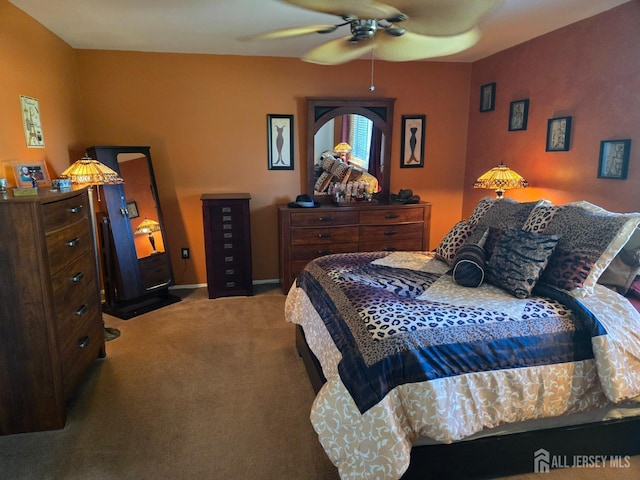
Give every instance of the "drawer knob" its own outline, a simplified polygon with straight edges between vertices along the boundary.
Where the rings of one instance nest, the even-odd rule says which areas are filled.
[[[83,206],[82,204],[70,208],[70,213],[74,214],[81,213],[83,208]]]
[[[386,251],[390,251],[392,252],[397,250],[397,248],[395,247],[387,247],[382,250]]]
[[[80,244],[80,238],[75,238],[71,240],[66,242],[66,245],[69,247],[74,247]]]
[[[78,341],[77,346],[82,349],[86,348],[90,343],[91,339],[91,337],[90,336],[87,336],[83,337]]]
[[[320,217],[317,219],[321,222],[329,222],[334,220],[334,217],[330,216],[326,216],[324,217]]]
[[[74,313],[78,316],[80,316],[84,314],[88,311],[88,306],[85,304],[83,305]]]
[[[320,255],[328,255],[333,253],[333,251],[331,250],[319,250],[316,252]]]
[[[319,233],[318,236],[320,238],[331,238],[332,236],[332,234],[330,233]]]
[[[384,235],[389,236],[391,236],[396,234],[399,232],[396,230],[386,230],[385,232],[384,230]]]
[[[399,214],[395,213],[387,213],[385,216],[386,219],[394,219],[399,217]]]
[[[81,280],[83,279],[85,274],[83,272],[79,272],[71,278],[71,280],[73,283],[77,283]]]

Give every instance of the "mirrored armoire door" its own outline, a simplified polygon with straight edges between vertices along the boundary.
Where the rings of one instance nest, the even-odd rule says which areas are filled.
[[[89,156],[98,160],[117,172],[124,180],[123,184],[105,185],[98,187],[102,197],[98,203],[97,216],[102,278],[105,298],[103,309],[106,313],[125,319],[133,317],[180,300],[180,298],[169,293],[169,288],[174,282],[161,208],[154,176],[149,146],[93,146],[86,150]]]

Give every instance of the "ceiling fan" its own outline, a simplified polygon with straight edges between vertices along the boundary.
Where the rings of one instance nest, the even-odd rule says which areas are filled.
[[[326,42],[306,53],[302,59],[312,63],[331,65],[346,63],[370,52],[378,59],[390,61],[409,61],[450,55],[470,48],[479,40],[480,34],[477,24],[484,15],[503,0],[387,0],[383,3],[370,0],[280,0],[286,3],[310,10],[340,16],[344,22],[333,25],[313,25],[283,29],[252,36],[261,39],[277,39],[317,33],[326,34],[348,25],[350,29],[350,35]]]

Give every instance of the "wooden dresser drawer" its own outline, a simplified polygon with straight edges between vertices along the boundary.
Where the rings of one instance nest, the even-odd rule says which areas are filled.
[[[61,361],[64,380],[64,389],[66,398],[70,397],[88,369],[95,361],[104,345],[104,332],[103,325],[98,322],[87,322],[87,326],[75,334],[73,338],[62,348],[61,355]]]
[[[88,254],[79,257],[64,267],[52,276],[54,307],[56,314],[81,305],[87,296],[87,292],[91,292],[95,293],[97,290],[95,270],[95,256]]]
[[[406,224],[394,224],[379,226],[359,226],[361,242],[370,242],[374,241],[381,242],[388,241],[396,238],[409,239],[418,239],[422,240],[423,236],[423,223],[408,223]]]
[[[171,278],[168,261],[166,253],[158,253],[139,259],[140,270],[145,288],[149,288],[169,283]]]
[[[407,222],[422,222],[424,218],[424,209],[420,206],[413,208],[400,208],[378,209],[362,210],[360,213],[360,225],[373,224],[400,223]]]
[[[422,239],[408,240],[397,238],[398,239],[366,242],[360,243],[360,251],[364,252],[387,251],[422,251]]]
[[[359,226],[355,226],[304,228],[295,228],[291,229],[291,245],[320,244],[345,243],[357,243],[359,236]]]
[[[318,257],[331,254],[353,252],[358,250],[358,243],[333,243],[335,244],[323,245],[296,245],[291,247],[291,257],[292,261],[305,261],[307,262]]]
[[[97,296],[84,297],[79,299],[75,303],[67,305],[66,308],[56,312],[56,316],[58,331],[58,340],[62,350],[69,344],[75,341],[81,333],[91,327],[97,316],[100,316],[101,306]]]
[[[352,211],[350,210],[325,212],[321,210],[315,210],[312,212],[295,212],[291,213],[291,227],[298,227],[331,226],[342,225],[358,224],[358,211]]]
[[[87,197],[81,196],[64,199],[59,201],[43,204],[42,208],[45,231],[48,233],[61,228],[85,218],[89,218],[90,212]]]
[[[49,261],[52,273],[54,274],[72,260],[81,255],[89,255],[94,257],[93,248],[93,239],[91,233],[89,222],[85,220],[74,223],[62,229],[56,230],[51,233],[46,235],[46,242],[49,255]]]

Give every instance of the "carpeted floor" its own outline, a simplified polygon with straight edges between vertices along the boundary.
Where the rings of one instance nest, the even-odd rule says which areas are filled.
[[[183,297],[183,301],[126,321],[105,315],[106,326],[119,329],[122,335],[107,343],[107,357],[97,362],[68,408],[68,424],[62,430],[0,437],[0,479],[144,480],[185,479],[338,480],[337,472],[325,455],[309,422],[309,412],[314,395],[294,346],[294,327],[284,321],[284,297],[275,285],[258,287],[256,296],[209,300],[205,289],[173,291]],[[528,479],[633,479],[640,478],[640,457],[632,457],[630,469],[571,469],[538,475],[530,474],[509,478]]]

